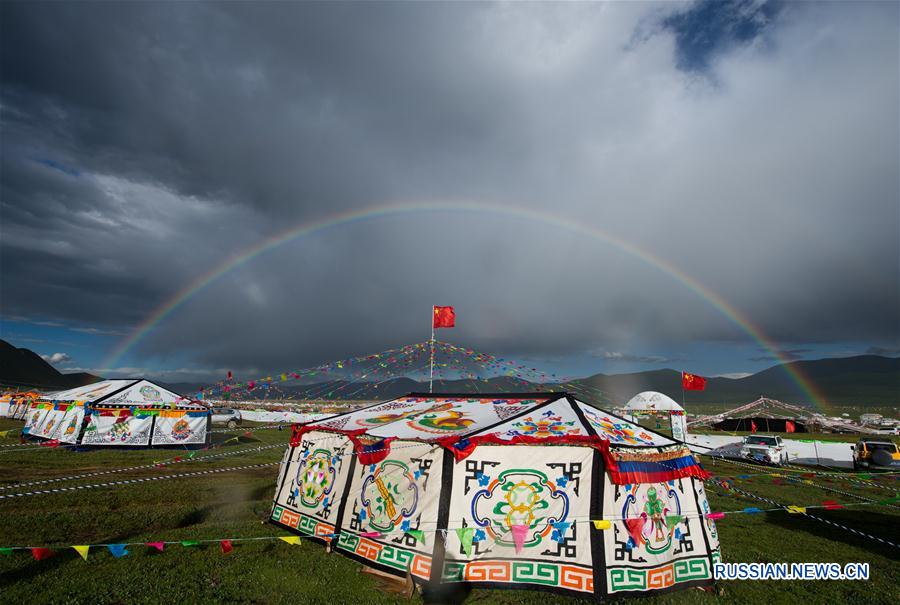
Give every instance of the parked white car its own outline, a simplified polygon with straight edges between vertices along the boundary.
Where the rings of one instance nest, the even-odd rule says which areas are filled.
[[[229,428],[235,428],[242,423],[242,418],[239,410],[228,408],[213,408],[211,418],[213,424],[225,424]]]
[[[744,438],[740,451],[740,456],[773,464],[785,464],[788,460],[788,455],[781,437],[769,435],[750,435]]]

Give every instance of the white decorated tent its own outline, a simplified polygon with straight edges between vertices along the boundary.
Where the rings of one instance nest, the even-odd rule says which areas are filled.
[[[653,391],[645,391],[634,396],[627,402],[623,409],[624,413],[631,416],[637,416],[649,414],[667,416],[670,420],[670,425],[674,439],[678,441],[685,441],[687,436],[687,428],[684,408],[665,394]]]
[[[659,592],[712,583],[712,566],[719,558],[718,538],[702,482],[707,475],[684,445],[578,400],[567,394],[536,393],[528,394],[412,394],[295,428],[281,467],[271,517],[272,522],[298,535],[325,543],[337,552],[380,570],[433,587],[450,584],[505,588],[536,588],[573,595],[622,596]]]
[[[161,446],[200,445],[208,443],[210,418],[209,408],[200,402],[192,402],[161,386],[144,379],[118,379],[104,381],[76,388],[44,395],[41,400],[32,402],[23,433],[31,437],[87,446]]]

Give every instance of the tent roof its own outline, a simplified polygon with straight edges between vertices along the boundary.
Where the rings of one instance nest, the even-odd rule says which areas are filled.
[[[82,401],[92,404],[97,404],[107,407],[123,407],[168,404],[174,404],[180,409],[187,408],[205,410],[206,406],[193,402],[153,382],[143,379],[110,379],[76,388],[44,395],[42,399],[52,401]]]
[[[666,395],[655,391],[646,391],[638,394],[631,398],[625,405],[625,410],[662,411],[683,410],[683,407]]]
[[[434,442],[447,437],[459,438],[492,435],[502,440],[510,440],[517,437],[544,438],[577,437],[599,437],[618,445],[643,446],[658,446],[675,444],[669,438],[578,400],[566,393],[466,394],[439,394],[415,393],[307,424],[306,430],[321,430],[341,432],[358,432],[375,438],[394,438]]]
[[[42,398],[47,400],[62,401],[79,401],[94,402],[110,394],[123,388],[134,384],[138,380],[130,379],[110,379],[62,391],[47,393]]]

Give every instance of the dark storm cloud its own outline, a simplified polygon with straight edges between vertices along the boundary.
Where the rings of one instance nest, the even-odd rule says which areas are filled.
[[[126,332],[168,299],[228,258],[288,227],[343,211],[375,208],[384,202],[477,201],[544,212],[612,233],[690,273],[773,338],[793,342],[863,340],[891,344],[898,332],[898,75],[896,5],[781,5],[761,3],[506,5],[458,3],[8,3],[2,3],[2,158],[2,310],[5,315],[87,323],[109,332]],[[430,304],[456,304],[461,324],[449,337],[481,348],[526,354],[645,350],[653,343],[745,339],[743,332],[677,280],[607,244],[526,219],[460,212],[375,219],[310,235],[228,273],[163,320],[138,349],[145,359],[170,366],[188,361],[219,367],[284,368],[425,339]]]

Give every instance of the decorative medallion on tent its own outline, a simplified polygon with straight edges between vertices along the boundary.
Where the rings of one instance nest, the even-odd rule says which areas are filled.
[[[188,439],[192,434],[190,425],[185,418],[180,418],[173,426],[171,433],[171,437],[176,440],[181,441]]]
[[[112,442],[118,441],[125,442],[131,437],[131,432],[127,418],[118,418],[114,424],[110,428],[108,433],[109,441]]]
[[[456,433],[467,429],[475,422],[463,413],[455,409],[454,403],[447,403],[435,407],[424,414],[406,422],[408,426],[416,430],[439,435]]]
[[[565,421],[561,416],[557,415],[550,409],[536,417],[529,416],[516,421],[511,424],[511,428],[505,432],[511,436],[524,436],[537,438],[558,437],[580,434],[581,428],[576,421]]]
[[[541,471],[533,469],[509,469],[501,472],[495,478],[479,472],[478,482],[485,487],[475,493],[471,503],[471,513],[476,525],[484,529],[491,541],[504,546],[515,546],[513,527],[526,527],[527,532],[521,546],[528,548],[539,546],[553,531],[555,524],[564,523],[569,515],[570,501],[565,491]]]
[[[327,449],[317,449],[306,455],[302,465],[298,469],[295,481],[298,486],[299,501],[301,505],[307,508],[318,508],[331,493],[337,472],[333,464],[333,457],[331,451]]]
[[[160,391],[148,385],[144,385],[138,390],[145,401],[160,401]]]
[[[377,531],[387,532],[392,531],[405,519],[412,517],[416,511],[419,498],[419,489],[408,465],[400,461],[388,459],[377,465],[371,465],[370,472],[363,482],[360,501],[367,513],[366,517],[369,527]]]

